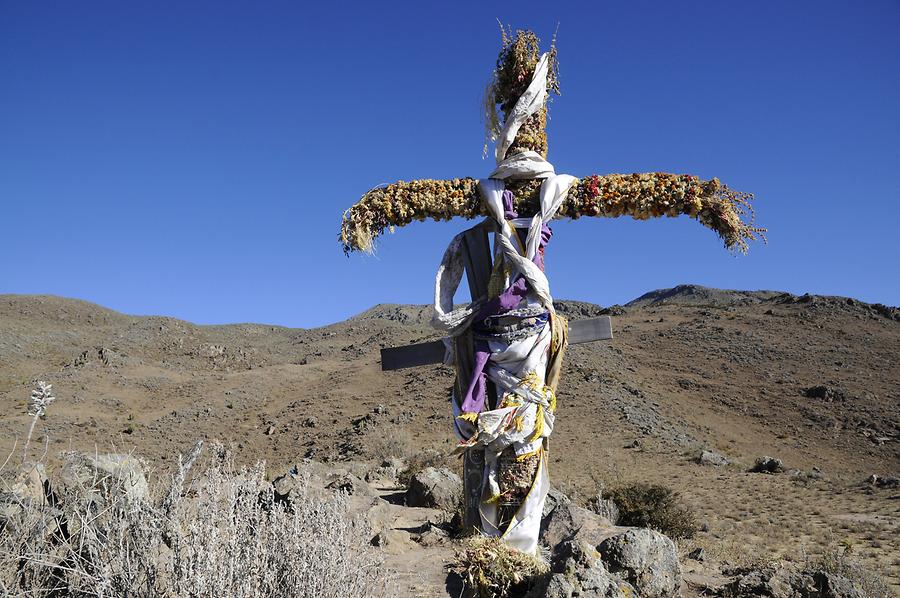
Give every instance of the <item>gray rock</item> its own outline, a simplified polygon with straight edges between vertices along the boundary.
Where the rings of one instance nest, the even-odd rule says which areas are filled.
[[[729,461],[725,456],[714,451],[707,450],[703,450],[696,460],[697,464],[708,466],[723,466],[728,465]]]
[[[374,495],[369,485],[357,476],[350,473],[336,474],[332,479],[327,482],[326,488],[338,492],[342,492],[351,495]]]
[[[862,594],[851,581],[839,575],[819,570],[799,570],[794,566],[784,563],[778,563],[764,568],[740,571],[733,581],[724,587],[724,595],[736,598],[747,598],[763,596],[773,598],[862,598]]]
[[[70,454],[60,474],[60,479],[65,489],[81,493],[95,501],[104,502],[115,494],[121,494],[128,502],[143,502],[149,500],[149,486],[141,464],[135,457],[125,454]]]
[[[675,596],[680,590],[682,582],[682,574],[676,548],[672,540],[660,533],[647,529],[630,528],[623,533],[607,539],[598,546],[602,559],[610,572],[618,574],[632,584],[642,598],[659,598]]]
[[[555,547],[563,542],[573,539],[576,535],[589,520],[598,516],[586,509],[576,505],[564,495],[560,494],[554,498],[555,503],[550,511],[543,518],[541,524],[540,539],[544,544]]]
[[[762,456],[757,459],[750,471],[756,473],[781,473],[785,471],[784,463],[779,459],[768,456]]]
[[[559,546],[560,557],[544,587],[535,589],[530,595],[534,598],[541,596],[548,598],[633,598],[638,595],[633,586],[619,576],[610,573],[607,569],[596,550],[584,542],[568,541]]]
[[[868,480],[870,484],[878,488],[887,488],[891,489],[900,488],[900,477],[894,476],[893,475],[881,476],[874,474]]]
[[[561,492],[551,488],[545,501],[540,531],[540,540],[556,554],[558,546],[565,542],[578,540],[593,546],[613,535],[624,532],[628,528],[617,528],[614,521],[618,516],[618,509],[612,501],[596,497],[588,502],[588,508],[583,508],[577,505]]]
[[[20,500],[27,500],[36,503],[45,503],[46,489],[48,482],[46,471],[43,464],[39,463],[28,463],[23,466],[16,480],[9,490]]]
[[[47,475],[44,466],[39,463],[26,463],[22,468],[9,488],[8,492],[0,492],[0,530],[4,530],[8,523],[18,520],[23,510],[29,507],[40,507],[46,504]]]
[[[821,598],[862,598],[862,593],[854,587],[851,581],[839,575],[822,571],[816,571],[809,574],[812,578],[814,586],[818,591]]]
[[[406,506],[437,508],[454,511],[461,503],[463,483],[459,476],[445,468],[429,467],[411,477],[406,496]]]

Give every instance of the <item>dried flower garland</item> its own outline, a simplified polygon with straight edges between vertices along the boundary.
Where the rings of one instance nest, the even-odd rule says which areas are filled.
[[[705,181],[695,176],[663,173],[592,175],[576,180],[556,216],[576,219],[583,216],[619,217],[625,215],[642,220],[654,217],[688,215],[719,234],[727,248],[746,253],[749,241],[765,238],[766,229],[753,226],[752,195],[731,190],[716,179]],[[356,251],[372,251],[374,239],[389,228],[406,225],[415,220],[448,220],[455,217],[470,219],[487,215],[479,195],[475,178],[448,180],[423,180],[400,182],[370,191],[344,214],[340,237],[345,253]],[[541,181],[524,181],[510,186],[516,198],[517,208],[522,215],[535,213]]]

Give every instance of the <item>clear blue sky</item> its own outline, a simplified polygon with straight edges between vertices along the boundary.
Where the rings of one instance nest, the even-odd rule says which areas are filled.
[[[900,24],[899,1],[490,3],[126,2],[49,2],[0,0],[0,293],[46,293],[85,299],[128,313],[170,315],[201,323],[253,321],[305,327],[333,322],[382,302],[430,303],[435,269],[448,240],[468,223],[416,223],[381,239],[377,256],[344,256],[336,239],[341,213],[373,185],[401,180],[487,175],[493,163],[482,159],[481,96],[500,46],[496,18],[549,39],[557,23],[562,92],[551,104],[550,157],[558,172],[580,175],[662,170],[719,178],[736,189],[755,192],[759,224],[770,227],[770,242],[736,258],[723,249],[716,235],[688,218],[651,221],[592,219],[558,223],[547,256],[553,295],[610,304],[677,283],[846,295],[869,301],[900,305]]]

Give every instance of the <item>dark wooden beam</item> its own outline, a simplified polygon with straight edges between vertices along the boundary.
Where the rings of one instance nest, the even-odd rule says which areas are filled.
[[[439,340],[399,347],[381,349],[381,369],[385,371],[441,363],[444,357],[445,351],[443,341]],[[578,344],[602,340],[609,340],[613,338],[611,319],[608,315],[599,317],[573,321],[569,323],[569,344]]]

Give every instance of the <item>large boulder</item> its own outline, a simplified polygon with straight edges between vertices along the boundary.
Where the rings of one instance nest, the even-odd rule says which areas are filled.
[[[131,504],[148,501],[150,495],[148,483],[141,464],[135,457],[125,454],[70,454],[62,470],[60,477],[64,491],[76,493],[89,500],[104,503],[108,500],[121,497]]]
[[[594,545],[603,539],[609,536],[610,531],[615,529],[612,522],[595,511],[578,506],[564,494],[555,489],[551,489],[545,502],[540,531],[540,540],[553,549],[564,542],[577,539]]]
[[[754,598],[758,597],[777,598],[863,598],[863,594],[854,585],[851,581],[839,575],[821,570],[800,570],[795,566],[785,563],[778,563],[757,569],[747,569],[739,571],[733,581],[724,587],[724,594],[736,598]]]
[[[679,593],[682,582],[682,573],[675,545],[667,536],[652,530],[641,528],[630,528],[623,533],[615,535],[605,540],[597,547],[608,570],[612,573],[618,574],[632,584],[642,598],[661,598],[674,596]]]
[[[420,507],[437,508],[452,511],[458,508],[461,502],[463,487],[462,481],[458,475],[445,468],[428,467],[411,477],[406,496],[406,505],[412,507]]]
[[[634,587],[621,577],[609,572],[596,550],[588,544],[580,541],[566,541],[558,546],[558,558],[554,567],[544,586],[535,589],[530,595],[534,597],[557,598],[632,598],[638,595]]]

